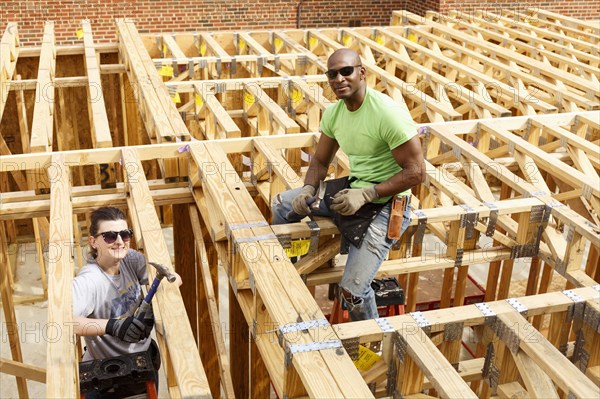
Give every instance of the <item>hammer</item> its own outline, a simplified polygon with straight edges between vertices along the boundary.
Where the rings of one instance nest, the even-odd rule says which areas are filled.
[[[155,267],[157,271],[156,276],[146,296],[136,311],[135,316],[138,319],[143,319],[148,308],[149,307],[153,297],[155,294],[162,279],[166,277],[168,281],[172,283],[176,280],[176,276],[169,270],[169,268],[161,264],[153,262],[149,262],[149,264]]]

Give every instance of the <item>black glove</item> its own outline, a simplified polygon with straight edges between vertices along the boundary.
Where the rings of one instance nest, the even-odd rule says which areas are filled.
[[[146,327],[142,321],[137,319],[132,316],[130,316],[124,319],[109,319],[106,328],[106,334],[114,336],[126,342],[133,343],[138,342],[146,337],[145,332]]]
[[[152,307],[150,306],[146,312],[143,313],[145,314],[138,315],[138,319],[142,320],[145,327],[144,335],[146,339],[147,338],[149,337],[153,328],[155,324],[155,322]]]

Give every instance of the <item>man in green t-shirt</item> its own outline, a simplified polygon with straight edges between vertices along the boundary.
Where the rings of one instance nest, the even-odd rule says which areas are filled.
[[[425,171],[422,151],[415,124],[405,104],[398,104],[386,95],[367,87],[366,72],[357,53],[349,49],[339,49],[330,56],[327,63],[329,84],[339,101],[324,111],[320,127],[322,133],[305,178],[304,187],[280,193],[274,201],[272,209],[274,224],[297,222],[309,213],[333,217],[345,241],[349,243],[348,256],[340,286],[341,298],[353,320],[369,319],[378,317],[374,294],[371,283],[378,269],[395,241],[387,236],[392,196],[410,196],[410,188],[424,181]],[[330,181],[324,201],[320,202],[318,209],[311,209],[310,205],[320,181],[326,178],[329,165],[339,148],[345,152],[350,161],[350,177],[341,182]],[[406,229],[410,221],[410,204],[404,210],[401,232]],[[339,191],[331,186],[338,186]]]

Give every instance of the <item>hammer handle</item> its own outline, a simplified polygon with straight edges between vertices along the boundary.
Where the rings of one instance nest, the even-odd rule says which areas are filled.
[[[135,314],[137,318],[142,318],[147,310],[154,296],[161,281],[161,279],[156,276],[146,296],[140,305]]]

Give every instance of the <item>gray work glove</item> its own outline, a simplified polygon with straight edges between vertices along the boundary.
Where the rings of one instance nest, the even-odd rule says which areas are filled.
[[[337,192],[333,199],[330,208],[333,211],[345,216],[353,215],[365,204],[378,199],[379,197],[374,185],[366,188],[346,189]]]
[[[312,212],[307,202],[307,200],[315,196],[316,191],[315,187],[309,185],[305,185],[301,190],[299,194],[293,199],[292,204],[292,208],[295,213],[301,216],[305,216]]]
[[[143,321],[131,316],[124,319],[109,319],[106,328],[106,334],[114,336],[128,343],[136,343],[147,337],[145,335],[146,326]]]

